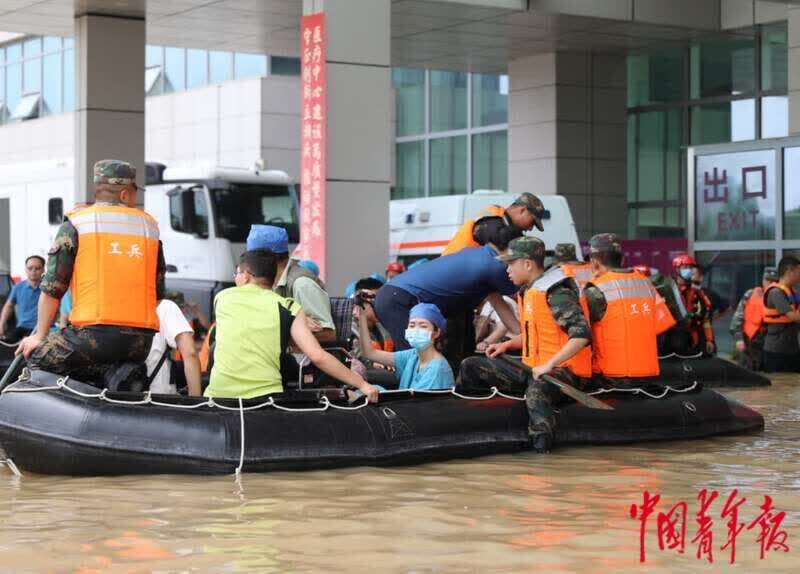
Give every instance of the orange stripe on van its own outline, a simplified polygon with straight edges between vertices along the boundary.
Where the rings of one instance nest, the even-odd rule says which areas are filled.
[[[439,240],[437,241],[429,241],[407,242],[402,242],[398,244],[393,244],[391,249],[412,249],[432,247],[444,247],[450,242],[446,240]]]

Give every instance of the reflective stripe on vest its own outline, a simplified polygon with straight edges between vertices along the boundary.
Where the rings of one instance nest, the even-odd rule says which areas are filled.
[[[593,273],[592,268],[590,263],[563,263],[559,265],[566,275],[574,279],[582,291],[586,284],[591,280]]]
[[[746,337],[751,340],[755,337],[762,328],[764,323],[764,318],[766,309],[764,305],[764,290],[760,287],[755,287],[745,305],[742,330]]]
[[[451,239],[447,246],[443,250],[441,255],[449,255],[460,251],[468,247],[479,247],[480,245],[474,240],[474,227],[477,221],[487,217],[505,217],[505,210],[502,206],[493,205],[483,208],[475,218],[465,222]]]
[[[525,292],[521,311],[523,362],[531,367],[541,366],[559,352],[570,339],[555,321],[547,301],[547,293],[549,289],[569,278],[559,267],[554,267],[532,284]],[[582,377],[590,377],[592,373],[591,349],[588,345],[573,357],[558,366],[567,368],[576,375]],[[582,305],[584,316],[586,316],[586,306]]]
[[[159,239],[158,225],[154,219],[141,210],[118,205],[95,205],[68,213],[67,217],[78,232],[78,247],[71,284],[73,306],[69,319],[75,326],[114,325],[159,330],[159,322],[156,310],[156,270],[158,261]]]
[[[794,290],[778,283],[770,285],[764,294],[764,323],[769,324],[786,324],[794,322],[776,309],[770,308],[765,305],[770,291],[777,288],[785,293],[791,305],[791,311],[798,311],[798,305],[791,302],[794,301]]]
[[[625,273],[610,271],[595,277],[590,284],[596,286],[604,294],[607,304],[606,313],[602,319],[592,325],[593,335],[593,368],[595,372],[614,378],[658,376],[659,372],[658,356],[656,338],[656,293],[649,280],[638,273]]]

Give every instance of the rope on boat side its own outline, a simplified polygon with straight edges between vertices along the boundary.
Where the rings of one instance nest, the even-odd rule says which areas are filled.
[[[18,347],[19,343],[20,342],[13,343],[9,343],[2,340],[0,340],[0,346],[1,346],[9,348],[14,348]]]
[[[7,458],[5,459],[0,459],[0,465],[4,465],[9,468],[10,471],[17,477],[21,477],[22,473],[21,472],[11,458]]]
[[[243,468],[245,452],[245,434],[244,411],[243,404],[241,396],[238,399],[239,406],[240,420],[240,455],[239,464],[235,471],[235,476],[239,477]]]
[[[698,386],[698,382],[694,381],[691,386],[679,389],[677,389],[669,385],[665,386],[663,392],[659,394],[653,394],[642,388],[632,388],[628,389],[624,388],[604,388],[587,394],[594,396],[595,395],[606,394],[615,392],[635,394],[642,394],[653,399],[663,399],[670,391],[676,393],[684,393],[692,391]]]
[[[701,351],[694,355],[685,356],[687,355],[681,355],[674,352],[667,355],[657,357],[659,360],[672,358],[674,357],[685,360],[690,359],[695,359],[700,358],[704,355]]]

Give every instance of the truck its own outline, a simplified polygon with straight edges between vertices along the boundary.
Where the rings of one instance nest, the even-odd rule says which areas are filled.
[[[516,195],[496,190],[477,190],[472,194],[397,200],[391,201],[390,214],[390,258],[408,264],[423,259],[438,257],[458,229],[467,221],[473,218],[484,208],[490,205],[508,206],[516,199]],[[556,244],[567,243],[575,246],[577,255],[581,259],[581,248],[570,209],[566,197],[554,195],[541,196],[545,209],[542,233],[535,229],[527,234],[539,237],[544,241],[548,255],[552,256]]]
[[[299,196],[292,179],[284,171],[218,167],[198,168],[170,168],[162,164],[148,163],[143,208],[158,221],[167,265],[166,285],[168,289],[182,292],[188,300],[198,303],[205,314],[209,315],[214,296],[221,290],[233,285],[233,277],[239,257],[245,250],[247,236],[252,224],[268,224],[285,228],[291,245],[299,242]]]

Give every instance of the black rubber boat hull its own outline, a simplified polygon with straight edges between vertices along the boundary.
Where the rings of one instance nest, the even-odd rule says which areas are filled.
[[[6,392],[0,398],[0,445],[23,472],[66,475],[176,474],[231,474],[239,464],[241,448],[240,415],[235,402],[227,403],[233,410],[205,407],[189,410],[163,406],[116,404],[59,390],[38,392]],[[449,395],[418,395],[386,395],[378,405],[351,411],[329,409],[323,412],[284,412],[271,407],[245,412],[244,472],[298,470],[367,465],[401,465],[517,451],[527,448],[527,413],[523,402],[497,397],[486,400],[468,400]],[[691,439],[763,429],[763,418],[758,413],[709,389],[672,395],[660,400],[610,400],[615,411],[592,410],[575,403],[560,408],[556,446],[590,444],[610,445],[642,441]],[[42,374],[46,380],[24,384],[23,389],[54,383],[54,376]],[[69,386],[87,392],[98,392],[93,388],[72,381]]]
[[[723,358],[715,357],[707,357],[688,359],[683,359],[676,357],[660,360],[660,374],[659,379],[668,382],[686,381],[690,382],[695,380],[707,388],[730,387],[758,387],[771,385],[770,379],[762,373],[755,372]]]

